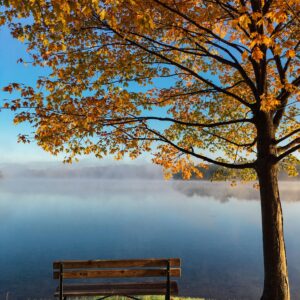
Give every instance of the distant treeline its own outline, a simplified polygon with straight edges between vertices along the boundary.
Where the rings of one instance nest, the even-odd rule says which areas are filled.
[[[195,174],[192,175],[190,179],[193,180],[206,180],[217,179],[218,177],[217,173],[220,172],[225,176],[228,175],[229,179],[230,177],[229,169],[221,168],[215,165],[210,165],[207,169],[199,167],[198,169],[200,170],[203,175],[203,177],[202,178],[198,178]],[[286,172],[282,171],[280,172],[279,176],[279,180],[300,180],[300,166],[299,164],[296,168],[298,172],[298,176],[289,176]],[[182,180],[182,173],[180,172],[176,174],[172,177],[176,180]]]

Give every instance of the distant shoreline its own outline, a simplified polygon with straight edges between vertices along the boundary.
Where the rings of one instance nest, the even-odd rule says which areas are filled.
[[[47,163],[38,163],[32,164],[26,163],[28,164],[0,164],[0,179],[24,178],[28,179],[29,178],[38,179],[42,178],[49,179],[53,178],[68,179],[84,178],[91,179],[93,178],[98,179],[116,179],[120,180],[127,179],[156,180],[163,180],[163,172],[161,167],[150,163],[144,164],[128,164],[120,163],[105,165],[94,165],[82,163],[76,164],[69,164],[55,163],[51,164]],[[214,173],[217,169],[213,164],[209,169],[201,169],[204,178],[198,179],[194,176],[189,180],[194,181],[210,181]],[[282,172],[279,177],[280,181],[291,181],[295,182],[300,180],[300,176],[294,177],[289,177]],[[174,175],[174,181],[181,181],[182,177],[180,173]],[[216,179],[212,182],[218,182]]]

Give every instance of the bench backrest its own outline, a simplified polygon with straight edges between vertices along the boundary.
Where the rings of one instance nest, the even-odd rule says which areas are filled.
[[[180,262],[180,258],[171,258],[167,259],[139,259],[117,260],[79,260],[57,261],[53,263],[53,275],[54,279],[72,279],[95,278],[110,278],[157,277],[180,277],[181,273]]]

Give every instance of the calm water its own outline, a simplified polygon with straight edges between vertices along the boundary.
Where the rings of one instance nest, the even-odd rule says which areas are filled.
[[[0,181],[0,266],[0,299],[5,299],[5,295],[9,291],[9,299],[28,299],[51,298],[55,284],[52,278],[52,261],[62,259],[89,259],[171,257],[180,257],[182,261],[182,276],[179,285],[181,295],[209,297],[216,299],[258,299],[261,292],[263,279],[260,210],[257,193],[252,187],[246,186],[236,189],[217,183],[145,181],[129,181],[85,179],[71,180],[32,180],[13,181],[5,180]],[[282,196],[284,203],[285,228],[291,286],[293,299],[300,299],[300,188],[297,183],[282,183]]]

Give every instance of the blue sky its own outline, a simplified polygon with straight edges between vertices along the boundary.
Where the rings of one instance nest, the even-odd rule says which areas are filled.
[[[1,101],[7,97],[7,93],[2,91],[2,87],[12,82],[21,82],[29,84],[33,84],[37,76],[41,75],[41,70],[28,66],[24,66],[23,64],[17,63],[18,58],[22,57],[26,57],[26,46],[20,42],[12,38],[7,28],[1,28],[0,33],[0,39],[2,42],[0,48],[0,87],[1,85],[0,93]],[[12,121],[13,119],[13,113],[6,111],[2,111],[0,114],[0,124],[1,128],[0,133],[0,139],[1,143],[0,150],[0,163],[42,161],[57,160],[57,158],[52,157],[47,153],[46,153],[34,144],[27,145],[19,144],[17,142],[17,137],[20,132],[29,132],[30,128],[25,125],[21,125],[15,126]]]

